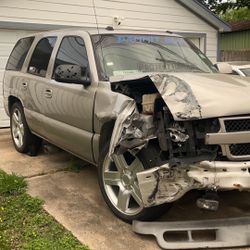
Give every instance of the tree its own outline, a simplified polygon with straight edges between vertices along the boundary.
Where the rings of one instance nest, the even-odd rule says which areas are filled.
[[[228,22],[234,22],[239,21],[250,20],[250,9],[246,7],[241,7],[243,8],[235,9],[231,9],[226,12],[221,16],[223,20],[227,21]]]
[[[248,0],[229,0],[225,2],[226,1],[220,0],[197,0],[201,3],[206,6],[212,11],[216,14],[225,14],[227,11],[232,10],[243,8],[248,8],[246,9],[250,10],[250,1]]]
[[[208,8],[215,13],[217,13],[218,6],[221,4],[222,0],[217,0],[219,1],[215,0],[198,0],[198,1]]]

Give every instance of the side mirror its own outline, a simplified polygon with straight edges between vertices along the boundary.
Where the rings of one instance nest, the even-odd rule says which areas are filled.
[[[90,85],[91,83],[90,79],[88,76],[87,68],[84,68],[78,65],[77,65],[63,64],[65,65],[60,65],[56,68],[55,73],[55,80],[59,82],[69,83],[73,83],[82,84],[86,87]]]
[[[230,64],[223,62],[219,62],[221,63],[216,63],[215,65],[219,72],[225,74],[232,74],[233,72],[232,66]]]

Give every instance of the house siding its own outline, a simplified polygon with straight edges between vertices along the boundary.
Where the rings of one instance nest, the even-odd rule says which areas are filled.
[[[208,56],[212,61],[216,61],[217,51],[217,30],[180,4],[174,0],[144,0],[143,2],[138,0],[83,0],[21,0],[16,1],[0,0],[0,22],[11,22],[35,24],[40,23],[53,25],[57,25],[91,27],[96,27],[96,19],[100,28],[113,24],[113,16],[125,17],[119,29],[123,29],[158,30],[163,31],[168,30],[176,32],[205,33],[207,42],[206,47]],[[97,17],[94,16],[96,12]],[[93,8],[94,3],[95,9]]]

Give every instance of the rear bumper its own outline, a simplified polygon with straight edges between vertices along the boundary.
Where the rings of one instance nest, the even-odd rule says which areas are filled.
[[[233,247],[246,246],[250,245],[250,217],[245,217],[241,218],[222,219],[210,220],[191,221],[171,222],[147,222],[133,221],[133,231],[139,234],[149,235],[153,235],[155,236],[160,247],[164,249],[185,249],[204,248]]]

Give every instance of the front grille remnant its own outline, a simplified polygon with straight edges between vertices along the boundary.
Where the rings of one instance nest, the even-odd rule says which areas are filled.
[[[241,156],[250,155],[250,143],[246,144],[231,144],[229,147],[231,154],[235,156]]]
[[[237,132],[246,131],[250,131],[250,119],[234,119],[230,120],[224,120],[225,128],[226,132]]]
[[[245,133],[250,132],[250,116],[242,116],[240,117],[230,117],[220,118],[221,129],[220,132],[223,133],[228,134],[229,137],[231,133]],[[243,143],[241,142],[236,142],[232,144],[222,145],[221,146],[225,156],[230,160],[250,160],[250,140],[248,143],[248,141]]]

